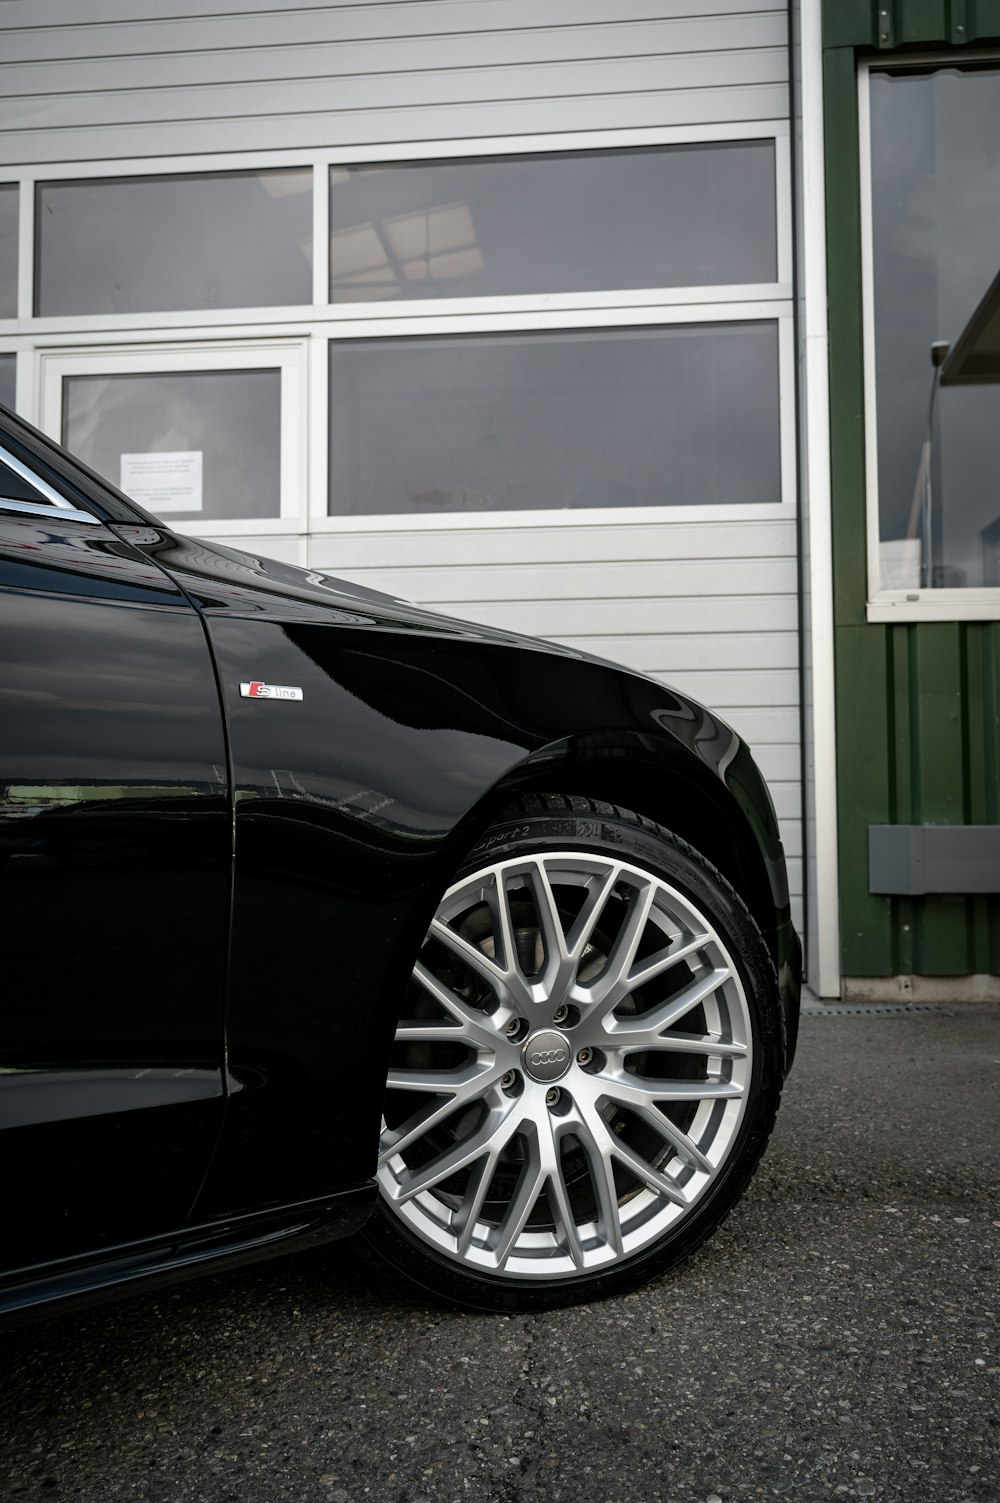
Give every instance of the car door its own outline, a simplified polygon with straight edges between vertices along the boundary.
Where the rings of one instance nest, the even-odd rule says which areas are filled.
[[[11,453],[0,452],[0,907],[4,936],[0,1036],[0,1270],[95,1252],[139,1238],[155,1238],[184,1224],[209,1164],[223,1109],[222,1038],[231,862],[231,820],[224,731],[211,659],[200,617],[168,577],[103,523],[77,510]]]

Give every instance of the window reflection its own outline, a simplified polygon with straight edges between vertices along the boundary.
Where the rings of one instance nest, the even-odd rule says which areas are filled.
[[[494,157],[338,168],[331,170],[331,297],[334,302],[711,285],[769,283],[777,279],[774,142],[766,140],[514,157]]]
[[[41,183],[37,190],[39,241],[37,251],[36,312],[44,316],[297,305],[312,303],[312,170],[297,168],[266,171],[104,179]]]
[[[0,318],[11,318],[17,316],[18,235],[19,215],[19,187],[15,184],[0,184]]]
[[[277,517],[280,513],[280,369],[66,377],[64,383],[62,444],[156,515],[184,523],[204,519]]]
[[[0,403],[14,410],[16,394],[16,354],[0,354]]]
[[[997,541],[1000,535],[1000,158],[1000,70],[941,68],[916,74],[872,73],[871,106],[876,392],[881,587],[893,589],[1000,586]]]
[[[769,321],[670,326],[638,330],[338,341],[331,345],[331,511],[362,514],[524,510],[780,501],[777,325]]]

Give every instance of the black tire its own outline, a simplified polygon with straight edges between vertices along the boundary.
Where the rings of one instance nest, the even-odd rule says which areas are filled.
[[[782,1076],[778,990],[770,955],[746,906],[724,877],[695,850],[665,829],[627,810],[577,797],[530,795],[509,810],[469,855],[439,910],[448,932],[429,935],[420,956],[427,968],[406,999],[389,1083],[380,1202],[361,1236],[361,1251],[388,1271],[453,1306],[480,1311],[537,1310],[591,1300],[630,1289],[678,1265],[712,1233],[740,1198],[768,1141],[779,1102]],[[415,1187],[480,1145],[495,1145],[516,1115],[521,1121],[492,1169],[491,1148],[420,1193]],[[450,1097],[439,1085],[478,1070],[479,1095]],[[533,1014],[523,996],[543,991],[561,963],[563,980]],[[489,977],[500,970],[504,913],[513,952],[504,982]],[[725,971],[725,978],[693,1008],[688,1001]],[[431,1073],[436,1092],[410,1091]],[[661,1018],[686,1006],[687,1011],[658,1031]],[[423,1129],[420,1123],[447,1109],[453,1114]],[[519,1033],[507,1043],[521,997]],[[485,958],[466,964],[470,942]],[[563,1069],[560,1086],[540,1077]],[[710,1040],[729,1056],[696,1047]],[[494,1120],[508,1125],[488,1136]]]

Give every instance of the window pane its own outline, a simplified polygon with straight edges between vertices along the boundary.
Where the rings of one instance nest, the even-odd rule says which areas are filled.
[[[19,214],[19,187],[15,184],[11,185],[3,184],[0,188],[0,318],[16,317],[17,311],[18,232]]]
[[[344,341],[331,344],[331,511],[358,514],[769,502],[780,501],[777,328],[770,323],[675,326],[643,330]]]
[[[312,204],[310,169],[284,170],[42,183],[38,188],[39,243],[36,282],[36,313],[47,316],[311,304]]]
[[[943,70],[915,75],[873,74],[871,81],[875,346],[881,584],[886,588],[1000,586],[1000,341],[996,336],[1000,305],[1000,198],[1000,70]],[[935,383],[930,346],[945,340],[952,350]]]
[[[240,371],[65,377],[63,384],[63,445],[155,514],[180,522],[205,519],[277,517],[280,510],[280,370]]]
[[[776,276],[775,164],[772,140],[576,154],[561,154],[335,168],[331,172],[331,299],[335,302],[456,297],[773,282]]]
[[[42,494],[25,478],[7,465],[0,462],[0,498],[11,500],[24,501],[37,505],[52,505],[50,499]]]
[[[0,354],[0,403],[14,410],[16,391],[16,354]]]

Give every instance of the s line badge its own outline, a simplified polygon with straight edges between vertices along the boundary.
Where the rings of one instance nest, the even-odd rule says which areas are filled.
[[[240,693],[243,698],[256,698],[294,700],[299,701],[303,700],[303,692],[301,688],[297,687],[269,684],[261,681],[253,681],[240,683]]]

